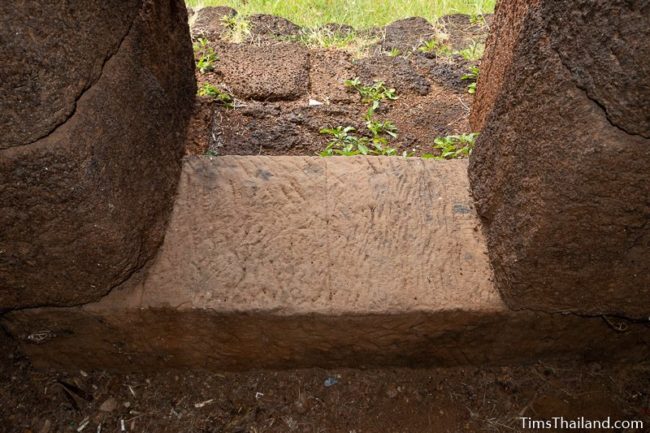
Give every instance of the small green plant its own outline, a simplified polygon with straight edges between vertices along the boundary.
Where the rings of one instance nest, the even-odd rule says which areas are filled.
[[[213,49],[209,45],[208,39],[203,38],[198,38],[193,45],[195,56],[197,69],[203,74],[214,70],[214,64],[218,59],[216,54]]]
[[[369,130],[373,137],[378,137],[385,134],[393,138],[397,138],[397,128],[392,121],[381,121],[369,120],[365,123],[368,130]]]
[[[397,128],[394,123],[388,120],[382,121],[374,120],[374,115],[382,100],[394,100],[398,98],[395,89],[387,88],[383,82],[377,80],[370,86],[362,84],[360,78],[356,77],[345,81],[345,86],[356,90],[360,95],[362,102],[370,105],[365,117],[368,134],[364,135],[358,134],[355,128],[351,126],[331,128],[322,128],[319,133],[332,136],[326,147],[319,155],[324,156],[330,156],[339,155],[343,156],[370,155],[393,156],[397,155],[397,150],[389,145],[389,140],[397,138]],[[408,156],[406,151],[403,156]]]
[[[368,155],[395,156],[397,153],[396,149],[387,145],[388,141],[386,138],[377,136],[370,137],[362,136],[353,133],[357,130],[350,126],[344,127],[340,126],[335,128],[325,128],[320,130],[321,134],[329,135],[332,137],[324,150],[320,152],[320,155],[325,157],[338,155],[343,156]]]
[[[247,18],[238,14],[233,16],[223,16],[221,20],[224,25],[228,31],[228,39],[233,43],[241,43],[245,41],[250,34],[250,24]]]
[[[396,100],[398,97],[394,88],[387,88],[383,81],[376,81],[371,85],[363,85],[359,78],[357,77],[344,82],[345,86],[356,90],[360,95],[363,103],[371,103],[377,101],[381,101],[386,99],[391,100]]]
[[[227,108],[234,108],[234,100],[231,94],[227,92],[223,91],[216,87],[210,84],[206,83],[198,90],[198,96],[205,96],[213,98],[217,102],[221,104]]]
[[[426,41],[425,41],[418,47],[418,51],[425,54],[434,54],[437,56],[448,56],[454,53],[448,46],[441,42],[435,39],[431,39]]]
[[[427,159],[455,159],[468,157],[472,152],[478,133],[467,133],[469,134],[451,135],[434,139],[434,149],[438,150],[440,154],[434,154],[430,153],[422,155],[422,158]]]
[[[481,14],[471,14],[470,17],[470,24],[475,25],[484,25],[485,23],[485,19],[483,15]]]
[[[387,88],[382,81],[376,81],[371,85],[364,85],[358,76],[354,78],[347,80],[344,83],[346,87],[356,90],[359,94],[363,103],[370,104],[370,106],[366,115],[366,120],[370,120],[376,111],[380,106],[381,101],[386,100],[397,100],[398,98],[395,88]]]
[[[401,51],[397,48],[393,48],[388,52],[388,56],[391,57],[396,57],[400,55],[401,53]]]
[[[362,154],[368,154],[369,150],[367,146],[368,139],[365,137],[359,137],[350,133],[357,130],[351,126],[344,127],[340,126],[334,128],[324,128],[320,130],[321,134],[329,135],[332,137],[324,150],[320,152],[320,156],[332,156],[336,155],[347,156],[352,156]]]
[[[477,61],[481,59],[484,53],[485,48],[485,44],[477,41],[473,41],[469,46],[461,50],[457,51],[457,54],[463,57],[465,60],[473,62]]]
[[[366,155],[372,155],[393,156],[397,155],[397,150],[389,145],[389,140],[397,137],[397,128],[392,121],[377,121],[370,119],[365,124],[371,136],[365,136],[357,134],[353,126],[320,129],[320,133],[332,136],[326,147],[320,154],[322,156],[330,156],[339,155],[343,156]]]
[[[468,72],[461,77],[461,80],[470,81],[468,85],[467,84],[467,89],[468,93],[473,94],[476,92],[477,81],[479,77],[479,66],[471,66],[468,70]]]

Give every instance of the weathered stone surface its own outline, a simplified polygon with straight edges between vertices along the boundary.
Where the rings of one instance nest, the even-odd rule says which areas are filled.
[[[429,365],[497,364],[536,361],[539,357],[633,360],[647,358],[649,334],[645,325],[633,325],[624,333],[617,333],[603,319],[509,311],[492,283],[483,239],[469,195],[465,161],[439,161],[391,158],[223,157],[186,159],[179,194],[161,253],[144,283],[109,294],[98,303],[72,308],[48,308],[17,311],[4,316],[2,324],[18,339],[37,366],[139,370],[186,367],[219,369],[284,368],[304,366]]]
[[[162,239],[180,169],[184,131],[195,91],[192,53],[183,1],[99,1],[3,3],[1,34],[3,49],[9,54],[2,63],[2,130],[0,150],[0,285],[0,309],[38,305],[68,305],[95,300],[130,276],[152,256]]]
[[[344,84],[345,80],[355,77],[357,73],[351,58],[350,54],[340,50],[320,49],[313,49],[310,53],[310,97],[322,102],[339,103],[343,103],[352,102],[358,100],[357,95],[347,89]]]
[[[359,76],[365,83],[372,83],[373,79],[385,82],[388,86],[396,89],[399,94],[404,93],[423,95],[429,94],[430,88],[430,84],[426,78],[418,72],[411,60],[403,56],[395,57],[390,57],[382,55],[365,58],[360,60],[356,64]]]
[[[497,2],[492,26],[487,38],[485,52],[480,64],[480,89],[475,96],[470,115],[470,123],[474,131],[479,131],[483,128],[488,117],[495,105],[496,100],[500,93],[504,84],[514,78],[509,75],[516,72],[512,69],[513,57],[517,51],[520,39],[524,37],[523,28],[531,8],[539,7],[539,0],[525,1],[514,1],[510,0]]]
[[[360,109],[352,105],[333,104],[311,107],[306,103],[296,103],[291,110],[281,102],[275,103],[267,102],[249,101],[244,108],[236,110],[224,110],[218,113],[220,121],[212,122],[212,130],[210,134],[210,148],[220,155],[234,154],[241,155],[257,155],[269,153],[284,155],[314,155],[325,147],[327,138],[319,131],[323,128],[333,128],[340,125],[351,125],[357,128],[363,128],[364,106]]]
[[[231,83],[232,90],[238,97],[246,99],[275,101],[280,100],[295,100],[307,94],[309,89],[309,51],[301,44],[278,44],[265,46],[245,45],[230,45],[221,55],[220,59],[216,64],[217,71],[223,74],[225,82]]]
[[[461,79],[475,63],[467,61],[460,56],[445,57],[441,56],[431,56],[419,55],[413,57],[412,61],[419,72],[424,75],[433,82],[461,94],[467,94],[467,89],[468,81]]]
[[[426,19],[419,17],[412,17],[405,19],[399,20],[392,23],[385,27],[385,35],[382,44],[382,48],[386,51],[393,49],[397,49],[404,53],[406,53],[414,50],[424,42],[432,38],[435,33],[435,29]]]
[[[194,12],[191,28],[192,35],[196,37],[202,37],[214,41],[220,40],[228,29],[223,19],[237,15],[237,11],[232,8],[224,6],[218,6],[216,7],[204,7]]]
[[[488,244],[497,282],[506,302],[513,308],[555,311],[574,311],[587,314],[615,314],[646,319],[650,313],[650,149],[647,102],[650,98],[650,88],[646,85],[629,85],[647,82],[650,58],[647,54],[647,41],[650,36],[650,8],[642,2],[579,1],[561,5],[551,1],[505,1],[500,3],[481,70],[477,99],[472,117],[473,129],[483,129],[471,159],[470,177],[479,212],[485,222]]]
[[[32,143],[44,137],[66,121],[74,111],[79,98],[101,75],[103,66],[115,53],[130,29],[138,10],[138,0],[119,2],[89,1],[87,7],[76,7],[60,2],[44,7],[37,1],[23,2],[18,5],[13,2],[3,2],[0,8],[2,23],[0,36],[3,48],[3,59],[0,63],[0,91],[2,95],[0,102],[0,129],[2,133],[0,140],[0,150]]]
[[[267,14],[254,14],[248,17],[251,34],[254,36],[264,36],[278,38],[300,35],[301,27],[297,25],[285,18]]]
[[[218,311],[273,311],[283,313],[399,312],[443,308],[447,305],[463,308],[475,305],[502,305],[489,280],[490,272],[465,183],[456,180],[465,178],[463,162],[440,163],[435,161],[371,158],[271,157],[222,157],[213,159],[195,158],[186,159],[177,201],[163,247],[145,285],[145,305],[153,307],[184,304],[184,308],[208,308]]]

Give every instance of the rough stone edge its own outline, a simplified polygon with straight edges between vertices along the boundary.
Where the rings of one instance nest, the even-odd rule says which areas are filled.
[[[4,327],[2,321],[3,317],[6,313],[14,311],[18,312],[50,307],[55,309],[81,307],[100,302],[114,292],[127,291],[134,287],[139,287],[144,280],[149,269],[154,262],[164,241],[164,235],[157,243],[154,253],[149,257],[145,259],[142,265],[133,269],[116,284],[111,286],[99,297],[91,301],[76,303],[71,303],[64,306],[51,306],[47,303],[5,308],[0,307],[0,331],[4,330],[7,334],[12,336]],[[136,25],[141,24],[145,21],[143,17],[147,4],[147,0],[139,0],[137,10],[126,32],[119,41],[115,50],[107,55],[103,62],[99,74],[82,91],[75,100],[73,110],[64,121],[53,127],[49,133],[29,143],[0,149],[0,155],[10,155],[14,152],[21,152],[28,146],[32,148],[49,144],[48,138],[63,127],[75,116],[78,104],[101,79],[109,62],[119,54],[124,44],[132,34],[132,30]],[[168,227],[177,191],[171,198],[167,211],[164,217],[164,226]],[[179,154],[178,163],[179,167],[178,178],[180,178],[182,166],[182,155]],[[190,119],[188,115],[185,127],[181,136],[185,138]],[[176,2],[185,8],[186,17],[188,8],[183,0]],[[191,33],[189,23],[186,19],[188,34],[191,40]],[[179,182],[177,178],[176,191]],[[194,85],[196,93],[196,82]]]
[[[485,314],[452,310],[437,314],[412,313],[397,315],[369,315],[349,316],[303,315],[284,317],[261,314],[220,314],[197,310],[180,312],[168,309],[117,311],[95,314],[76,309],[60,310],[44,309],[20,314],[12,313],[1,321],[38,368],[55,368],[60,370],[89,369],[106,369],[125,372],[191,368],[214,370],[239,370],[264,368],[409,366],[506,365],[533,363],[542,360],[574,360],[628,363],[644,360],[650,355],[650,336],[647,325],[620,321],[627,328],[624,332],[614,329],[619,321],[556,314],[506,311]]]

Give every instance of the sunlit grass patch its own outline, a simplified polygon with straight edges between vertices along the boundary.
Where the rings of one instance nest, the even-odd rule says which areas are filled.
[[[329,23],[347,24],[359,29],[383,26],[396,20],[413,16],[420,16],[432,21],[444,15],[460,13],[476,16],[485,13],[493,12],[495,0],[187,0],[187,4],[192,7],[211,6],[229,6],[235,8],[242,16],[258,13],[266,13],[286,18],[297,24],[305,27],[314,28]]]

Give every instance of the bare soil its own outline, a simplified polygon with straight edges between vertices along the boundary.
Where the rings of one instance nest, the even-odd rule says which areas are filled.
[[[281,371],[219,372],[191,371],[173,371],[126,375],[100,371],[65,373],[34,370],[12,347],[10,342],[2,342],[5,349],[0,362],[0,419],[1,431],[21,433],[93,432],[226,432],[230,433],[293,432],[415,432],[505,432],[522,431],[520,416],[544,419],[561,416],[572,420],[582,416],[588,419],[635,419],[650,424],[650,364],[624,367],[589,364],[532,365],[523,367],[503,367],[428,369],[326,370],[316,369]]]

